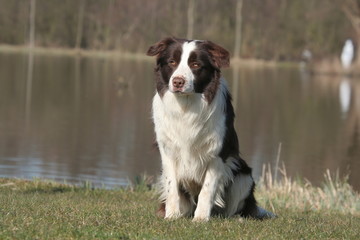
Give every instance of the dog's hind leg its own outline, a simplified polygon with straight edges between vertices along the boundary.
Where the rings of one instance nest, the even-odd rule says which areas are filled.
[[[226,215],[229,217],[235,214],[239,214],[244,217],[251,217],[257,219],[261,219],[272,218],[276,217],[274,214],[258,206],[256,201],[254,195],[255,184],[250,174],[239,173],[235,178],[229,190],[228,194],[226,210]]]
[[[180,216],[183,216],[188,217],[192,215],[194,211],[195,204],[193,204],[189,197],[185,194],[180,194],[180,200],[179,204],[180,212]],[[166,214],[166,204],[167,203],[163,202],[159,205],[159,207],[156,213],[156,214],[158,217],[165,218]],[[171,217],[166,217],[169,218]]]
[[[189,217],[190,216],[193,214],[195,205],[194,204],[190,198],[191,198],[189,194],[185,192],[181,192],[180,195],[180,208],[181,216]]]
[[[252,175],[239,173],[234,179],[231,186],[229,188],[227,193],[226,204],[226,216],[230,217],[236,214],[244,209],[245,205],[245,200],[250,196],[248,195],[252,194],[252,189],[254,184],[253,180],[251,176]],[[253,205],[253,209],[255,209],[256,205],[255,199],[254,198],[254,203],[250,205]],[[249,200],[247,204],[248,205],[249,205]],[[246,206],[247,207],[249,208],[251,206]]]

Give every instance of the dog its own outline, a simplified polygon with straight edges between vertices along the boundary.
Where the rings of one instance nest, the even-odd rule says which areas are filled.
[[[258,206],[254,196],[255,184],[251,174],[251,169],[239,154],[238,138],[234,126],[234,111],[231,101],[231,97],[225,80],[221,75],[221,68],[229,67],[229,52],[222,47],[210,41],[180,39],[173,37],[168,37],[150,46],[147,52],[147,56],[156,56],[155,76],[156,80],[156,92],[152,104],[152,115],[155,128],[156,140],[160,152],[162,163],[162,172],[159,182],[159,186],[161,206],[158,213],[168,219],[175,219],[181,217],[193,217],[193,221],[208,221],[213,214],[228,217],[237,215],[259,219],[272,218],[274,214]]]

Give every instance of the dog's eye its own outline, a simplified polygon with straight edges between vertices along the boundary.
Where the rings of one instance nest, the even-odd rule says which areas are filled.
[[[170,59],[172,60],[169,60],[169,64],[173,66],[177,65],[176,61],[174,59]]]
[[[200,64],[198,62],[194,62],[190,64],[190,66],[192,69],[196,69],[200,68]]]

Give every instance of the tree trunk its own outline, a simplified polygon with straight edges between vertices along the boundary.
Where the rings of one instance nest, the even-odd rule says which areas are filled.
[[[236,16],[235,35],[235,39],[234,54],[234,58],[239,59],[240,59],[241,38],[242,19],[242,12],[243,0],[237,0],[236,5]]]
[[[360,32],[357,32],[357,38],[355,40],[356,44],[355,45],[355,57],[353,63],[354,64],[358,66],[359,68],[360,66]]]
[[[107,15],[107,23],[105,31],[105,49],[108,50],[110,49],[111,37],[111,24],[112,14],[112,10],[114,6],[114,0],[110,0],[108,4]]]
[[[35,42],[35,23],[36,5],[36,0],[31,0],[30,3],[30,10],[29,27],[29,48],[32,50],[34,48]]]
[[[188,3],[187,17],[188,21],[187,32],[187,38],[189,39],[193,39],[193,35],[194,21],[194,16],[195,0],[189,0]]]
[[[79,48],[80,50],[82,37],[83,31],[83,23],[84,15],[85,1],[87,0],[80,0],[79,8],[78,23],[77,27],[76,38],[75,47],[78,51]]]

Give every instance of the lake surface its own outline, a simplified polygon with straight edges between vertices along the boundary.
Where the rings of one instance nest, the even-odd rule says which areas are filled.
[[[160,170],[160,160],[158,152],[153,147],[154,137],[151,116],[151,102],[154,91],[153,70],[154,62],[148,61],[82,57],[35,55],[32,64],[28,64],[29,57],[25,54],[10,54],[0,53],[0,177],[35,178],[43,178],[72,183],[91,182],[96,186],[115,187],[124,185],[145,173],[151,176],[157,176]],[[255,178],[260,175],[264,164],[275,165],[280,143],[280,163],[284,162],[288,176],[306,178],[315,184],[322,182],[326,168],[333,172],[339,171],[341,177],[349,173],[349,180],[356,190],[360,190],[360,142],[360,80],[322,75],[311,75],[299,69],[255,68],[243,68],[235,69],[231,68],[224,71],[233,95],[237,119],[235,123],[238,133],[242,155],[252,167]]]

